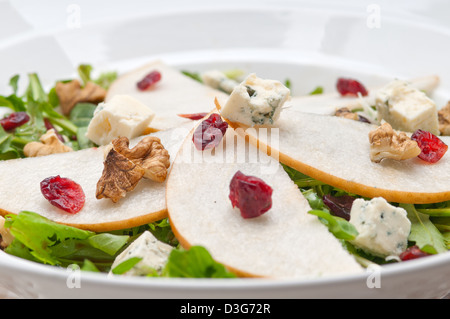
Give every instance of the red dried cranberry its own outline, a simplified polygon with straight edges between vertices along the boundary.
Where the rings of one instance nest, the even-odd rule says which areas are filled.
[[[239,171],[237,171],[230,182],[230,192],[229,197],[233,207],[239,207],[242,218],[252,218],[260,216],[272,207],[272,188],[259,178],[252,176],[248,176]]]
[[[350,219],[350,214],[352,205],[355,198],[349,195],[338,196],[334,196],[327,194],[328,195],[324,195],[323,200],[324,204],[329,208],[331,213],[336,216],[346,219],[348,222]]]
[[[195,129],[193,136],[193,142],[195,146],[198,150],[212,149],[219,144],[225,134],[228,127],[228,123],[222,120],[221,116],[217,113],[213,113],[206,119],[202,121],[200,125]]]
[[[205,117],[208,113],[206,112],[201,112],[203,113],[199,113],[183,114],[178,114],[178,116],[189,119],[194,120],[199,120]]]
[[[427,253],[419,249],[420,248],[416,245],[415,245],[408,248],[402,253],[399,256],[400,260],[404,261],[428,256],[431,255]]]
[[[137,83],[137,88],[142,91],[149,89],[153,85],[161,80],[161,73],[157,71],[153,71],[149,73]]]
[[[69,213],[74,214],[78,212],[83,208],[85,201],[85,195],[80,185],[68,178],[63,178],[58,175],[46,178],[40,183],[41,191],[45,198],[53,205]]]
[[[338,92],[343,96],[358,96],[358,93],[361,93],[362,96],[367,96],[368,92],[364,86],[358,81],[354,79],[344,78],[339,78],[336,85]]]
[[[29,115],[25,112],[14,112],[7,117],[1,120],[0,121],[1,126],[2,126],[5,131],[10,131],[28,122],[30,119]]]
[[[425,161],[432,163],[435,163],[441,159],[448,149],[448,146],[443,142],[436,136],[429,132],[418,129],[415,133],[412,134],[411,138],[417,142],[419,147],[422,151],[418,156],[420,158]]]
[[[60,141],[64,143],[65,141],[63,137],[56,129],[52,124],[48,118],[44,118],[44,123],[47,130],[55,129],[54,130],[56,135]]]

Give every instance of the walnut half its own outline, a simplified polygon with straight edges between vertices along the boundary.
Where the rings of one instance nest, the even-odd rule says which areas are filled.
[[[69,115],[74,106],[78,103],[85,102],[92,103],[96,104],[103,101],[106,95],[106,90],[100,86],[92,82],[87,82],[83,88],[79,80],[73,80],[66,83],[62,82],[58,82],[55,87],[55,90],[60,102],[61,111],[65,115]]]
[[[160,139],[156,137],[150,136],[142,139],[136,146],[131,149],[129,147],[129,140],[125,137],[120,137],[112,141],[112,147],[109,151],[104,162],[104,167],[102,175],[97,184],[96,195],[96,199],[109,198],[114,202],[118,202],[121,198],[126,196],[126,193],[133,190],[142,178],[147,178],[157,182],[161,182],[165,181],[170,163],[170,156],[161,143]]]
[[[30,142],[26,144],[23,150],[25,157],[35,157],[48,155],[52,154],[68,152],[73,151],[73,149],[61,142],[56,133],[54,129],[50,129],[44,134],[40,138],[40,142]]]
[[[125,137],[120,137],[112,141],[113,147],[115,149],[120,153],[138,165],[145,169],[144,178],[147,178],[157,182],[163,182],[166,178],[167,174],[167,170],[170,165],[170,157],[168,152],[161,143],[159,138],[152,136],[146,136],[136,146],[129,150],[129,140]]]
[[[417,143],[417,142],[408,137],[403,131],[397,134],[389,123],[385,123],[369,133],[370,149],[370,155],[371,161],[378,163],[385,158],[390,158],[396,160],[404,160],[418,156],[422,152]]]

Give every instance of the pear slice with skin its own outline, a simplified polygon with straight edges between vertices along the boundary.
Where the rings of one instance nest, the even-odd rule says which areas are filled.
[[[391,202],[423,204],[440,202],[450,200],[450,153],[445,154],[437,163],[431,164],[416,158],[400,161],[385,159],[380,163],[373,163],[370,159],[370,146],[368,134],[378,126],[339,117],[300,112],[292,109],[285,109],[274,127],[241,128],[238,132],[249,137],[251,143],[270,153],[283,163],[307,175],[325,183],[355,194],[371,198],[380,196]],[[450,146],[450,137],[440,136],[443,142]],[[238,123],[231,123],[234,127],[238,127]]]
[[[213,101],[216,96],[222,104],[229,95],[223,92],[202,84],[190,78],[177,69],[167,65],[161,61],[157,60],[122,75],[115,81],[111,84],[104,101],[108,102],[113,96],[124,94],[134,97],[155,112],[155,117],[149,125],[149,132],[151,132],[178,127],[189,122],[191,120],[178,116],[178,114],[188,114],[205,112],[209,112],[214,109]],[[136,85],[145,75],[153,71],[157,71],[161,73],[161,80],[147,90],[141,92]]]
[[[0,214],[5,215],[11,213],[16,214],[24,210],[33,211],[56,222],[92,231],[107,231],[128,228],[159,220],[168,216],[165,201],[165,188],[166,182],[159,183],[142,178],[134,189],[118,202],[114,203],[108,199],[100,199],[95,198],[97,182],[102,174],[104,158],[109,146],[102,146],[78,151],[31,158],[17,159],[0,162],[0,192],[1,196],[0,205]],[[86,197],[86,201],[82,210],[75,214],[70,214],[53,206],[45,199],[40,190],[40,183],[43,179],[57,175],[69,178],[81,185]],[[169,153],[172,163],[180,145],[194,123],[179,128],[151,134],[159,138],[162,144]],[[134,146],[142,137],[130,140],[130,147]]]
[[[192,141],[192,133],[187,137],[175,159],[167,181],[166,199],[170,224],[177,238],[185,249],[197,244],[205,247],[216,261],[220,262],[240,276],[249,277],[290,278],[313,278],[363,272],[362,268],[340,243],[316,217],[307,212],[312,208],[278,162],[247,143],[229,127],[221,143],[212,151],[200,151],[195,148]],[[242,218],[238,208],[233,208],[229,197],[229,185],[233,175],[239,170],[245,174],[259,177],[273,189],[271,209],[259,217],[248,219]]]

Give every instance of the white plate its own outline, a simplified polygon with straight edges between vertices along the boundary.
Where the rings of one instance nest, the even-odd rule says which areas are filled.
[[[72,76],[79,63],[91,63],[97,72],[113,70],[124,72],[157,58],[180,69],[199,71],[212,67],[245,69],[266,77],[292,81],[294,95],[305,94],[321,84],[327,92],[333,90],[337,76],[355,76],[369,86],[379,84],[396,77],[409,78],[438,73],[442,82],[434,97],[440,107],[450,99],[450,65],[447,61],[450,44],[449,24],[445,16],[450,4],[443,1],[408,1],[396,6],[386,1],[369,2],[349,1],[339,4],[335,1],[231,1],[223,2],[201,1],[172,1],[165,4],[154,1],[143,2],[130,0],[126,2],[82,1],[21,1],[0,1],[0,94],[7,94],[9,76],[20,74],[24,83],[27,72],[37,72],[46,85],[51,85],[57,80]],[[450,292],[450,253],[371,270],[362,275],[320,279],[312,281],[247,279],[231,280],[191,280],[143,278],[111,278],[101,274],[75,272],[32,263],[0,252],[0,296],[34,298],[317,298],[439,298]]]

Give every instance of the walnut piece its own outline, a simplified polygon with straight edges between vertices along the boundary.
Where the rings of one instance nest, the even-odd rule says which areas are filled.
[[[60,103],[61,110],[64,115],[69,115],[74,106],[78,103],[83,102],[92,103],[96,104],[103,101],[106,95],[106,90],[100,86],[92,82],[88,82],[82,89],[81,84],[78,80],[73,80],[66,83],[58,82],[55,87],[55,91],[58,96]]]
[[[449,136],[450,134],[450,100],[445,107],[438,111],[439,130],[441,135],[444,135]]]
[[[359,117],[357,113],[353,112],[348,108],[347,107],[343,107],[338,109],[337,109],[335,113],[335,116],[342,117],[349,119],[355,120],[359,120]]]
[[[132,191],[136,186],[142,177],[158,182],[163,182],[166,178],[167,174],[167,170],[170,165],[170,156],[161,143],[159,138],[151,136],[142,139],[136,146],[131,149],[129,147],[129,140],[125,137],[120,137],[112,141],[112,146],[109,151],[104,162],[104,167],[102,175],[97,184],[96,199],[109,198],[115,203],[125,196],[127,192]]]
[[[58,137],[54,129],[50,129],[44,134],[40,138],[40,142],[30,142],[26,144],[23,150],[25,157],[36,157],[48,155],[52,154],[68,152],[73,151],[73,149],[62,142]]]
[[[136,146],[129,150],[129,140],[125,137],[120,137],[112,141],[113,147],[120,153],[138,165],[144,168],[145,170],[144,178],[150,179],[157,182],[163,182],[166,178],[167,174],[167,170],[170,165],[170,157],[168,152],[161,143],[159,138],[153,136],[149,136],[143,138]]]
[[[137,165],[119,153],[112,148],[105,159],[103,173],[97,184],[96,193],[96,199],[106,198],[110,198],[114,203],[118,202],[121,198],[126,196],[126,193],[133,190],[143,176],[145,172],[143,168]]]
[[[390,124],[386,122],[376,129],[369,133],[370,147],[370,157],[373,162],[378,163],[385,158],[389,158],[397,160],[404,160],[418,156],[421,152],[421,150],[416,142],[409,137],[403,132],[396,133]]]

